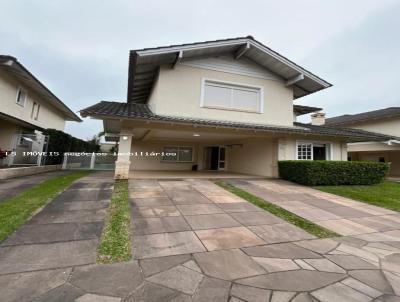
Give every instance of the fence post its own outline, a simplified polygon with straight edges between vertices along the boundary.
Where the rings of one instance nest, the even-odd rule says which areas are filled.
[[[65,170],[67,167],[67,155],[68,157],[67,153],[64,153],[63,161],[62,165],[62,169]]]
[[[93,170],[94,169],[95,161],[95,154],[96,153],[92,152],[90,165],[90,169]]]
[[[37,166],[41,166],[42,158],[42,152],[40,152],[37,159]]]

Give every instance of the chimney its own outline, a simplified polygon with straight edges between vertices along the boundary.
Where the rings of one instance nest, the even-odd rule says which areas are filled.
[[[320,126],[325,124],[325,113],[321,112],[318,112],[311,115],[311,124],[314,125]]]

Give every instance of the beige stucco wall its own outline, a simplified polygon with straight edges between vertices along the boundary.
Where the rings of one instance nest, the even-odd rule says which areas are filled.
[[[44,128],[53,128],[59,130],[64,130],[65,124],[65,118],[61,112],[44,101],[43,101],[41,97],[32,90],[24,86],[1,70],[0,71],[0,112],[38,126]],[[27,91],[27,98],[24,106],[21,106],[16,103],[16,99],[17,91],[20,86]],[[32,119],[31,114],[34,102],[40,104],[40,108],[38,120]]]
[[[281,81],[258,78],[218,71],[182,65],[178,64],[174,69],[165,66],[160,68],[160,72],[149,101],[150,108],[157,114],[188,117],[233,121],[251,123],[262,123],[289,126],[293,126],[293,93],[292,88],[287,87]],[[264,113],[254,113],[205,108],[200,107],[202,79],[209,79],[263,87],[263,95]]]
[[[367,122],[360,123],[348,125],[347,127],[352,128],[360,129],[384,134],[396,136],[400,137],[400,118],[391,118],[393,119],[377,120],[378,121],[371,120]]]
[[[386,163],[387,162],[391,164],[389,174],[391,176],[400,176],[400,150],[398,151],[385,151],[371,152],[367,151],[361,152],[353,152],[349,153],[352,159],[352,160],[359,161],[379,161],[379,158],[382,157],[384,158]]]

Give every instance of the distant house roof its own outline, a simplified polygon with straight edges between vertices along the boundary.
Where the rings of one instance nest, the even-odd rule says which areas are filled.
[[[146,104],[111,102],[103,101],[80,111],[82,117],[91,116],[106,119],[129,119],[164,122],[170,122],[184,124],[198,125],[240,129],[272,132],[279,133],[295,133],[305,135],[317,135],[339,137],[347,138],[353,141],[366,141],[364,140],[380,141],[392,139],[391,136],[384,135],[361,130],[354,129],[336,128],[324,126],[317,126],[308,124],[294,123],[294,127],[288,127],[272,125],[258,124],[227,121],[203,119],[157,115],[152,112]]]
[[[36,92],[42,96],[44,100],[45,100],[59,110],[64,113],[66,120],[76,121],[80,122],[82,120],[56,96],[42,83],[26,68],[14,57],[7,55],[0,55],[0,68],[6,71],[23,83]]]
[[[235,38],[176,45],[165,46],[153,48],[147,48],[130,51],[128,82],[128,93],[127,98],[128,102],[139,103],[145,103],[148,99],[161,65],[169,65],[173,66],[182,59],[193,59],[208,56],[215,56],[225,54],[230,54],[235,58],[245,57],[249,59],[277,75],[285,81],[288,86],[292,86],[294,90],[294,98],[298,98],[332,86],[331,84],[264,45],[251,36]]]
[[[294,113],[298,116],[306,114],[315,112],[320,111],[323,109],[318,107],[314,107],[299,105],[293,105],[293,109]]]
[[[357,114],[348,114],[330,118],[325,119],[325,125],[335,126],[348,125],[361,122],[366,122],[372,120],[384,119],[385,118],[400,117],[400,107],[390,107],[388,108],[365,112]]]

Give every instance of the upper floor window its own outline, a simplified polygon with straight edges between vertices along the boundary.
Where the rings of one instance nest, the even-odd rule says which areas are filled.
[[[40,104],[38,104],[35,102],[33,102],[33,104],[31,114],[31,118],[35,120],[38,120],[40,108]]]
[[[261,113],[263,109],[262,106],[262,88],[258,87],[243,85],[222,82],[209,80],[203,80],[201,106],[205,107],[221,109],[234,110]]]
[[[27,95],[25,90],[21,88],[18,88],[17,93],[16,99],[16,103],[22,106],[25,106],[26,98]]]

